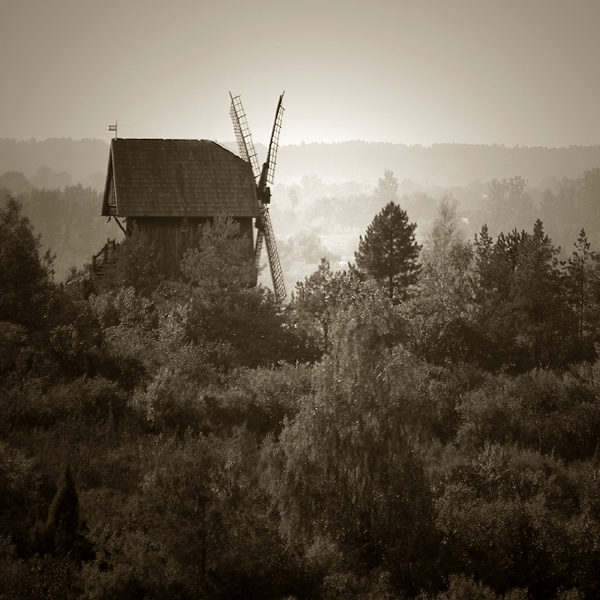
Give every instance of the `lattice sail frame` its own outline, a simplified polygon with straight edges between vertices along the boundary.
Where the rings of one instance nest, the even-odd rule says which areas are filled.
[[[263,234],[265,238],[271,273],[273,286],[276,298],[280,302],[285,301],[286,293],[284,279],[276,245],[275,237],[272,226],[268,207],[264,206],[262,210],[263,230]],[[255,259],[256,262],[256,254]]]
[[[230,91],[231,102],[230,115],[233,125],[240,154],[242,159],[251,164],[255,179],[260,176],[260,168],[257,155],[247,121],[246,115],[244,111],[240,96],[232,96]]]
[[[281,94],[279,99],[277,108],[267,156],[268,169],[267,176],[267,182],[272,185],[274,182],[274,173],[276,165],[277,154],[279,145],[279,139],[281,130],[284,108],[282,104],[284,94]]]

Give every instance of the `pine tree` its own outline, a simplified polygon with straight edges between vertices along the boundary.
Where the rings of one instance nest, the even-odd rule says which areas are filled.
[[[394,301],[398,301],[406,297],[408,287],[416,282],[418,271],[417,261],[420,250],[415,238],[416,223],[409,223],[407,212],[394,202],[389,202],[373,220],[367,229],[365,236],[360,237],[358,250],[355,254],[357,268],[372,278],[383,283],[386,287],[389,298]]]
[[[575,249],[565,265],[566,287],[569,303],[577,317],[577,335],[579,346],[583,344],[585,338],[593,336],[595,329],[594,325],[600,317],[600,279],[598,271],[600,264],[600,256],[595,252],[591,250],[591,245],[587,238],[585,230],[581,229],[579,236],[574,245]]]
[[[488,227],[484,225],[479,236],[475,236],[474,250],[473,297],[476,312],[480,320],[497,317],[502,314],[504,309],[511,301],[514,283],[514,275],[518,267],[524,243],[527,238],[526,232],[514,230],[507,234],[501,232],[498,236],[495,243],[488,233]]]
[[[488,226],[484,224],[479,235],[475,234],[475,239],[473,247],[474,251],[474,299],[476,306],[482,313],[486,313],[496,284],[496,280],[493,267],[494,265],[494,244],[493,239],[489,234]]]
[[[72,549],[77,538],[79,523],[79,514],[78,497],[73,477],[69,466],[67,463],[63,468],[63,470],[57,491],[49,510],[46,525],[48,533],[52,531],[55,551],[61,553],[65,553]]]
[[[517,267],[514,273],[514,283],[512,291],[512,306],[516,319],[516,335],[533,361],[531,365],[523,364],[525,368],[554,367],[564,360],[571,340],[569,332],[572,328],[572,313],[568,309],[565,301],[557,256],[561,249],[553,247],[550,237],[544,232],[543,224],[539,219],[535,222],[532,234],[526,234],[520,248]]]
[[[64,555],[73,550],[79,539],[79,506],[77,493],[69,465],[67,464],[63,467],[57,491],[49,508],[47,518],[44,523],[38,512],[36,519],[32,540],[35,552],[42,554],[53,553]]]

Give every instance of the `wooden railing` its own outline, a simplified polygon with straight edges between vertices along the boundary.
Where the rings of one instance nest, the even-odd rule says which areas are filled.
[[[114,254],[117,246],[116,241],[108,239],[107,242],[98,253],[92,256],[91,269],[92,276],[101,276],[105,267]]]

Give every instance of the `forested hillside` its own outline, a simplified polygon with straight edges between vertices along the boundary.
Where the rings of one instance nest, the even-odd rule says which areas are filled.
[[[34,139],[26,141],[17,141],[13,139],[0,138],[0,174],[15,171],[22,173],[28,179],[32,179],[35,187],[53,189],[67,185],[80,183],[98,189],[103,186],[106,175],[109,147],[105,141],[97,139],[72,140],[71,138],[57,138],[38,141]],[[59,186],[49,185],[47,180],[35,181],[35,176],[39,175],[40,169],[60,174],[68,181]]]
[[[277,181],[289,185],[300,182],[303,176],[315,176],[329,183],[355,182],[359,184],[374,186],[384,168],[394,171],[401,183],[405,178],[423,186],[465,186],[474,181],[486,182],[495,179],[501,180],[519,174],[533,187],[542,187],[546,178],[572,178],[600,164],[600,146],[558,148],[489,146],[461,144],[437,144],[425,146],[354,141],[334,144],[315,144],[287,145],[284,139],[278,157]],[[59,139],[17,141],[13,139],[0,138],[0,174],[13,171],[21,172],[37,187],[55,187],[34,178],[40,169],[47,169],[70,179],[61,186],[80,183],[85,187],[102,188],[105,180],[109,150],[109,141],[97,139],[74,140],[65,138]],[[255,144],[260,158],[266,156],[266,149],[260,144]],[[237,144],[228,142],[221,142],[224,146],[237,153]]]
[[[600,212],[597,207],[600,194],[600,169],[596,166],[567,177],[547,177],[539,187],[534,186],[517,170],[507,177],[447,186],[427,185],[399,177],[390,168],[379,169],[377,186],[362,184],[355,180],[336,182],[313,175],[303,175],[296,183],[275,185],[271,211],[288,289],[316,269],[322,256],[343,266],[353,259],[359,236],[365,230],[373,215],[386,204],[388,196],[378,182],[391,178],[395,183],[394,196],[417,225],[417,237],[422,240],[434,221],[438,198],[447,191],[455,198],[463,232],[470,239],[485,222],[493,234],[530,227],[537,217],[541,218],[556,245],[568,250],[582,223],[586,224],[591,243],[596,247],[600,242]],[[123,234],[116,224],[100,217],[102,197],[99,189],[70,184],[71,176],[66,172],[57,172],[42,166],[30,179],[18,171],[7,171],[0,175],[0,205],[9,194],[21,201],[23,211],[41,236],[42,246],[56,254],[55,269],[57,281],[64,281],[71,267],[80,268],[90,262],[92,255],[100,251],[108,238],[120,240]]]
[[[600,168],[596,167],[577,174],[574,178],[549,178],[541,188],[530,186],[524,177],[516,172],[507,178],[446,187],[421,185],[411,181],[401,181],[392,170],[385,169],[376,186],[370,187],[351,182],[340,184],[328,183],[317,177],[305,177],[297,184],[275,186],[271,211],[275,230],[279,237],[279,247],[288,288],[316,269],[320,258],[324,257],[341,266],[353,261],[360,237],[376,214],[392,199],[406,210],[411,221],[417,224],[416,237],[422,243],[435,220],[439,198],[450,193],[457,203],[458,226],[465,238],[472,239],[485,223],[492,235],[531,228],[537,218],[541,219],[554,244],[562,249],[561,259],[568,253],[583,223],[593,247],[600,248]]]
[[[14,197],[19,201],[24,215],[30,220],[39,236],[42,248],[54,255],[53,270],[56,281],[64,282],[72,269],[80,269],[91,262],[93,255],[99,252],[108,239],[121,239],[123,234],[114,222],[108,223],[106,218],[100,216],[102,197],[98,190],[78,184],[66,186],[62,188],[36,188],[20,173],[12,172],[0,177],[0,208],[6,204],[7,198]]]
[[[434,144],[430,146],[408,146],[400,144],[370,143],[355,141],[336,144],[309,144],[297,146],[282,146],[278,157],[277,180],[286,183],[297,181],[303,175],[315,175],[329,182],[355,181],[361,183],[375,184],[383,167],[394,171],[400,181],[407,179],[428,186],[464,186],[474,181],[485,182],[494,179],[505,179],[520,173],[533,187],[541,186],[547,177],[575,177],[585,170],[596,167],[600,164],[600,146],[559,148],[489,146],[461,144]]]
[[[123,241],[101,278],[91,281],[85,271],[73,272],[64,284],[52,279],[53,263],[24,210],[43,191],[28,190],[20,201],[8,197],[0,212],[0,597],[23,599],[315,599],[592,599],[600,596],[600,500],[598,452],[600,437],[600,263],[597,251],[597,169],[589,169],[536,198],[519,177],[491,180],[483,189],[490,203],[472,235],[474,216],[467,217],[449,189],[433,198],[404,190],[390,169],[345,212],[359,212],[364,223],[349,264],[341,268],[326,257],[295,285],[292,301],[280,307],[266,288],[250,286],[254,265],[246,262],[232,221],[219,217],[181,263],[181,281],[162,281],[156,270],[153,247],[139,234]],[[545,224],[543,208],[555,204],[569,227],[560,230],[567,240],[560,253]],[[288,237],[281,255],[306,252],[322,231]],[[287,189],[290,215],[300,210],[292,189]],[[426,210],[423,231],[410,211]],[[310,216],[322,228],[329,222],[315,211]],[[96,201],[91,191],[76,187],[76,193]],[[68,187],[56,197],[68,206]],[[314,209],[326,201],[316,190]]]

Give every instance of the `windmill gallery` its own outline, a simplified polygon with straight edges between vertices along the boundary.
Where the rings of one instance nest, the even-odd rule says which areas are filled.
[[[266,159],[260,168],[240,96],[231,96],[231,116],[238,144],[240,157],[211,140],[149,139],[127,139],[114,137],[111,144],[101,215],[114,219],[127,237],[137,230],[157,249],[158,269],[166,278],[173,279],[180,275],[179,264],[186,251],[197,244],[203,225],[220,215],[231,217],[240,226],[240,236],[248,241],[248,250],[258,270],[263,244],[266,248],[276,299],[284,301],[286,293],[269,212],[271,193],[283,112],[283,93],[279,99]],[[116,242],[110,241],[92,259],[92,274],[99,276],[105,263],[110,260]],[[125,219],[124,227],[119,219]],[[257,233],[254,240],[253,228]]]

